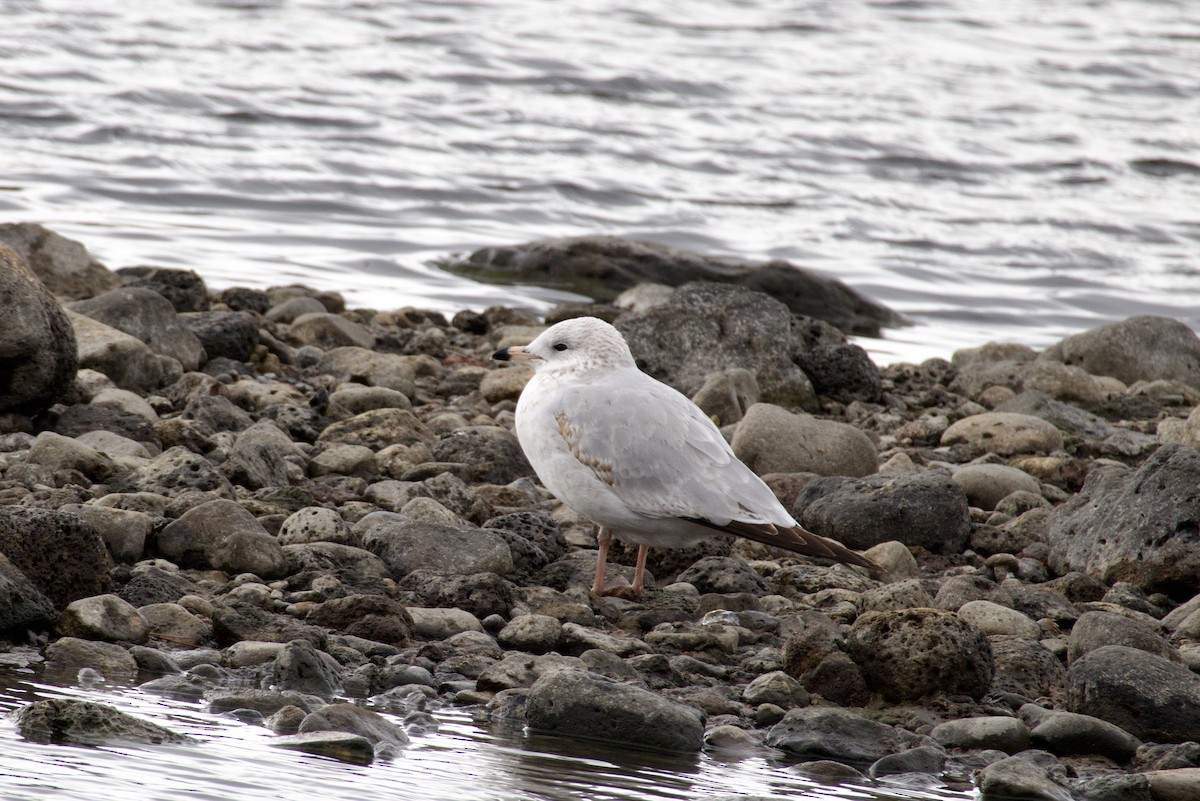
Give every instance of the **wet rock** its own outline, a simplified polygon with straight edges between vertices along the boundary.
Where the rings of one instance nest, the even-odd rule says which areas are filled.
[[[997,464],[976,464],[960,467],[953,472],[953,479],[965,492],[970,505],[987,510],[992,510],[1004,498],[1017,491],[1040,493],[1040,487],[1036,479],[1018,468]]]
[[[68,318],[53,296],[14,250],[0,244],[0,308],[5,308],[6,324],[0,332],[0,351],[5,361],[4,375],[0,380],[0,412],[40,413],[48,408],[70,389],[78,366],[78,353],[73,329]]]
[[[241,709],[253,710],[264,716],[272,715],[289,706],[297,707],[307,713],[312,712],[325,706],[325,702],[320,698],[293,691],[282,691],[267,689],[245,688],[219,689],[209,695],[209,712],[217,715]]]
[[[169,301],[177,312],[187,312],[204,311],[210,307],[207,288],[202,278],[192,270],[175,269],[151,266],[135,266],[122,268],[116,271],[123,286],[150,289],[161,295]]]
[[[847,636],[846,649],[851,657],[863,670],[869,685],[887,700],[895,702],[916,700],[937,692],[967,695],[978,700],[988,691],[993,675],[992,651],[986,636],[953,613],[932,609],[912,609],[892,612],[869,612],[856,620]]]
[[[24,261],[51,293],[60,298],[71,300],[92,297],[120,285],[120,278],[90,256],[83,245],[34,223],[16,223],[12,224],[0,224],[0,242],[12,248]]]
[[[48,664],[58,667],[73,669],[84,667],[92,668],[109,680],[128,678],[137,671],[137,662],[125,648],[115,643],[89,640],[70,637],[64,637],[48,645],[45,655]]]
[[[48,628],[54,622],[54,609],[50,600],[30,582],[28,578],[2,553],[0,553],[0,632],[23,632],[29,630],[39,630]]]
[[[68,513],[28,508],[0,507],[0,550],[24,576],[59,609],[76,599],[103,594],[111,589],[111,581],[107,571],[111,568],[111,561],[100,535],[94,528],[75,516]]]
[[[209,360],[220,358],[230,359],[237,362],[246,362],[250,360],[259,341],[259,331],[253,317],[240,311],[200,311],[179,315],[179,320],[201,343]]]
[[[874,446],[863,432],[847,424],[821,420],[803,413],[794,414],[780,407],[765,403],[752,405],[737,427],[732,442],[734,453],[758,474],[809,472],[827,476],[865,476],[876,472],[878,457]]]
[[[948,721],[934,727],[929,734],[935,741],[946,748],[967,749],[993,749],[1012,754],[1025,750],[1028,746],[1030,737],[1029,728],[1018,718],[1001,716],[987,716]]]
[[[997,761],[983,768],[976,777],[976,783],[985,801],[996,799],[1019,798],[1031,801],[1074,801],[1074,796],[1065,784],[1065,771],[1053,756],[1044,752],[1029,751],[1022,754]]]
[[[331,731],[347,732],[365,738],[374,745],[383,744],[402,746],[409,742],[408,736],[401,727],[374,711],[350,703],[337,703],[315,710],[305,717],[300,727],[300,733]]]
[[[827,758],[857,762],[873,762],[887,755],[924,744],[923,738],[899,728],[876,722],[848,710],[831,707],[809,707],[790,710],[781,721],[769,730],[766,742],[768,746],[781,749],[790,755],[807,758]]]
[[[272,686],[285,690],[290,690],[329,699],[340,694],[342,690],[341,669],[336,660],[323,651],[318,651],[309,641],[297,640],[288,643],[274,659],[270,674]]]
[[[189,742],[191,738],[152,723],[138,719],[107,705],[76,699],[51,699],[35,701],[20,708],[12,715],[20,735],[29,740],[42,743],[69,743],[93,746],[130,742],[153,744]]]
[[[919,546],[938,553],[956,553],[962,550],[970,533],[970,521],[966,495],[952,479],[939,472],[867,476],[863,478],[826,477],[814,480],[802,490],[793,507],[793,513],[802,524],[816,532],[833,538],[853,549],[865,549],[893,539],[910,546]]]
[[[1107,757],[1123,765],[1131,760],[1141,745],[1140,741],[1119,727],[1092,716],[1056,710],[1045,710],[1030,703],[1021,707],[1020,714],[1030,727],[1030,744],[1035,748],[1043,749],[1060,756],[1073,755],[1098,755]]]
[[[1200,677],[1184,667],[1159,656],[1126,646],[1110,645],[1091,651],[1070,666],[1067,673],[1067,703],[1070,711],[1093,716],[1118,726],[1138,738],[1166,743],[1200,739]]]
[[[127,287],[112,290],[88,299],[69,304],[71,310],[130,335],[145,343],[154,352],[176,360],[185,371],[196,370],[208,357],[199,339],[180,322],[170,301],[151,289]]]
[[[589,672],[557,671],[541,677],[532,686],[526,708],[527,723],[532,729],[565,736],[617,741],[627,744],[670,751],[695,752],[702,747],[703,717],[700,710],[671,701],[652,692],[616,682]]]
[[[1200,500],[1193,491],[1200,479],[1200,452],[1178,445],[1165,445],[1134,470],[1113,465],[1093,466],[1081,491],[1053,511],[1047,530],[1050,568],[1061,574],[1071,571],[1084,572],[1106,583],[1126,581],[1148,590],[1160,588],[1176,591],[1182,587],[1200,589]]]
[[[102,373],[120,387],[136,391],[151,391],[162,385],[174,370],[181,369],[176,362],[174,369],[139,339],[76,312],[67,311],[78,348],[79,366]]]
[[[793,316],[783,304],[761,293],[716,284],[696,282],[682,286],[673,293],[669,302],[642,312],[623,314],[615,324],[628,341],[634,357],[646,372],[690,396],[699,391],[710,371],[736,367],[748,369],[755,374],[764,401],[790,406],[813,406],[814,398],[811,382],[792,358],[805,345],[793,330]]]
[[[149,624],[136,608],[116,595],[108,594],[75,600],[70,603],[59,617],[56,626],[61,635],[83,639],[143,643],[148,640],[150,628]]]
[[[375,759],[375,750],[370,740],[365,737],[345,732],[333,731],[319,731],[278,737],[268,742],[271,746],[330,758],[355,765],[370,765]]]
[[[1117,645],[1136,648],[1177,663],[1182,663],[1178,651],[1150,626],[1121,614],[1104,611],[1089,611],[1081,615],[1072,628],[1068,646],[1068,661],[1073,663],[1093,650],[1110,645]]]
[[[1064,339],[1044,351],[1039,358],[1077,366],[1094,375],[1112,376],[1128,384],[1141,380],[1173,379],[1194,387],[1200,387],[1200,339],[1184,324],[1167,318],[1151,316],[1135,316],[1122,321],[1103,325]]]
[[[365,547],[380,557],[398,579],[414,571],[425,569],[441,573],[464,575],[487,572],[503,575],[513,571],[512,555],[507,543],[495,531],[412,521],[397,515],[377,513],[366,517],[356,528]]]
[[[408,644],[417,628],[413,618],[405,607],[397,601],[380,595],[356,594],[324,601],[308,614],[306,622],[348,635],[402,647]]]
[[[240,505],[232,501],[219,499],[197,505],[167,525],[158,535],[158,549],[165,557],[182,566],[220,569],[232,574],[252,573],[265,579],[286,575],[288,561],[277,539],[269,535],[258,521]]]
[[[1060,450],[1063,446],[1062,434],[1054,425],[1038,417],[1002,412],[989,412],[965,418],[951,425],[941,437],[942,446],[966,444],[983,451],[1004,456],[1026,453],[1046,453]]]
[[[515,246],[488,248],[474,252],[454,268],[473,276],[502,275],[507,280],[568,289],[606,301],[638,284],[676,285],[697,279],[730,282],[757,289],[783,301],[793,312],[825,320],[848,332],[878,335],[879,326],[898,323],[899,315],[865,298],[838,281],[811,273],[784,261],[771,261],[758,265],[728,261],[662,245],[608,236],[590,236],[539,240]]]

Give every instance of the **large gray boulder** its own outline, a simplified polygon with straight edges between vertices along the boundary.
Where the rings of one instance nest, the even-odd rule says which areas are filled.
[[[531,729],[565,736],[615,741],[631,746],[681,752],[696,752],[702,747],[703,713],[698,709],[675,702],[650,691],[617,682],[594,673],[564,670],[543,675],[530,688],[525,718]]]
[[[750,407],[736,429],[731,445],[736,456],[758,474],[807,472],[825,476],[865,476],[876,472],[878,463],[877,451],[868,436],[853,426],[835,421],[823,420],[802,412],[796,413],[770,403],[757,403]]]
[[[13,718],[18,730],[25,739],[41,743],[60,743],[65,742],[93,746],[129,742],[153,744],[189,742],[191,738],[152,723],[140,720],[105,704],[75,699],[50,699],[32,702],[16,711]]]
[[[71,386],[78,366],[78,352],[73,329],[63,309],[15,250],[0,244],[0,311],[5,321],[0,327],[0,359],[5,367],[0,373],[0,412],[40,413],[48,408]]]
[[[91,298],[70,304],[71,310],[117,329],[142,341],[156,353],[176,359],[185,371],[195,371],[206,359],[205,350],[199,339],[181,323],[172,303],[153,290],[139,287],[127,287],[113,290]]]
[[[1162,588],[1176,593],[1180,588],[1200,589],[1200,497],[1194,489],[1200,484],[1200,453],[1183,445],[1164,445],[1135,470],[1113,465],[1097,465],[1092,468],[1082,490],[1052,512],[1046,531],[1050,567],[1060,575],[1073,571],[1084,572],[1108,584],[1124,580],[1148,590]]]
[[[1069,711],[1090,715],[1118,726],[1138,738],[1162,743],[1200,741],[1200,677],[1184,666],[1139,649],[1114,644],[1091,651],[1071,665],[1067,673],[1067,704]]]
[[[872,762],[885,756],[927,743],[927,739],[895,727],[871,720],[849,710],[832,707],[806,707],[791,710],[768,733],[765,745],[785,751],[790,755],[812,759],[825,758],[857,762]]]
[[[1200,338],[1184,324],[1168,318],[1149,316],[1135,316],[1119,322],[1111,323],[1065,338],[1043,352],[1039,358],[1077,366],[1094,375],[1112,376],[1128,384],[1141,380],[1177,380],[1193,387],[1200,387]]]
[[[574,291],[601,301],[611,301],[622,291],[642,282],[677,286],[697,280],[735,284],[770,295],[785,304],[792,312],[824,320],[849,333],[878,335],[881,326],[897,325],[901,320],[897,313],[863,296],[836,279],[813,273],[779,259],[760,264],[721,259],[667,246],[609,236],[584,236],[538,240],[518,245],[478,249],[465,260],[448,265],[452,269],[484,280],[499,279]]]
[[[232,574],[252,573],[262,578],[275,578],[287,574],[288,560],[280,545],[245,508],[231,500],[217,499],[195,506],[167,525],[158,535],[158,549],[163,556],[184,567],[216,568]]]
[[[102,538],[95,528],[78,517],[69,513],[32,508],[0,506],[0,550],[59,610],[76,599],[107,593],[112,585],[108,572],[112,563]]]
[[[64,300],[73,300],[90,297],[120,286],[120,278],[90,256],[83,244],[62,236],[36,223],[17,223],[13,224],[0,224],[0,242],[16,251],[51,293]]]

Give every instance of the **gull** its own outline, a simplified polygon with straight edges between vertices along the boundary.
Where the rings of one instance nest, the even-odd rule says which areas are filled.
[[[806,555],[861,566],[877,573],[880,567],[866,557],[802,528],[760,478],[736,456],[712,420],[687,397],[639,370],[623,336],[611,325],[595,317],[579,317],[554,324],[527,345],[502,348],[492,355],[495,360],[531,363],[535,373],[520,395],[516,410],[515,430],[520,444],[541,482],[561,501],[598,526],[598,559],[592,593],[641,597],[648,547],[688,547],[719,533],[731,534]],[[639,545],[634,581],[631,587],[605,588],[607,554],[613,537]]]

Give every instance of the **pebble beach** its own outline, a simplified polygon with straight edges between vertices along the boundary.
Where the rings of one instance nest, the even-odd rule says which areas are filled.
[[[519,280],[561,286],[550,266],[571,265],[571,289],[601,286],[596,302],[559,305],[543,317],[518,309],[349,308],[339,293],[297,285],[211,290],[194,271],[143,266],[110,270],[78,243],[35,224],[0,224],[0,564],[0,628],[7,653],[30,667],[135,681],[145,692],[203,700],[208,709],[249,715],[283,746],[359,764],[393,758],[432,726],[431,709],[467,707],[478,721],[653,751],[768,753],[823,781],[870,786],[888,775],[913,774],[945,787],[977,787],[984,798],[1178,801],[1200,796],[1200,337],[1180,321],[1141,315],[1072,335],[1042,350],[997,342],[913,364],[876,365],[848,336],[883,332],[904,320],[835,281],[804,284],[776,263],[727,270],[697,254],[610,238],[541,241],[472,256],[459,271],[525,269]],[[688,549],[651,551],[647,594],[635,601],[589,594],[596,557],[595,530],[538,484],[513,433],[515,403],[531,372],[489,360],[496,348],[527,343],[550,323],[586,314],[614,323],[644,370],[692,397],[803,526],[862,552],[884,569],[880,577],[722,536]],[[9,716],[23,737],[36,741],[173,743],[186,737],[97,703],[34,701]],[[610,570],[631,577],[634,548],[615,546]]]

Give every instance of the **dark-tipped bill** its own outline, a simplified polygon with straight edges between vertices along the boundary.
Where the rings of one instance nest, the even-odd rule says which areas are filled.
[[[503,361],[526,361],[537,360],[541,358],[535,354],[528,352],[524,346],[510,346],[498,350],[492,354],[492,359]]]

